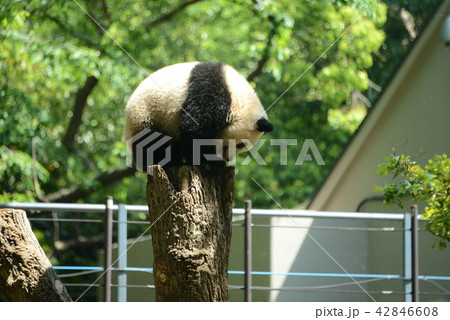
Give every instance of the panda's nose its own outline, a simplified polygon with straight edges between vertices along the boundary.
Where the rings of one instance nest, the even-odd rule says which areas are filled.
[[[268,120],[264,118],[261,118],[256,122],[257,126],[257,130],[261,132],[267,133],[268,132],[272,132],[274,129],[274,125],[268,121]]]

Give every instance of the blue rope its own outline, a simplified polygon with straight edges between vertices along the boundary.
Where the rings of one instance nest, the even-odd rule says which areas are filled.
[[[406,279],[400,275],[372,274],[352,274],[328,273],[317,273],[295,272],[290,272],[284,273],[280,272],[258,271],[251,271],[252,275],[278,276],[293,276],[314,277],[349,278],[350,276],[354,278],[367,278],[390,279]],[[85,270],[102,271],[105,269],[103,267],[95,266],[54,266],[53,268],[56,270],[63,270],[68,271]],[[153,272],[153,268],[129,267],[123,269],[115,268],[111,268],[111,270],[116,271],[116,270],[127,271]],[[423,276],[423,275],[418,278],[424,280],[443,280],[450,281],[450,276]],[[243,271],[236,271],[230,270],[228,273],[231,275],[243,275],[246,273]]]

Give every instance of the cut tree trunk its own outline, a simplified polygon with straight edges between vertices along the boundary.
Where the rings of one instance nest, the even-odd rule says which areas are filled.
[[[50,262],[38,242],[31,228],[25,212],[21,210],[9,209],[0,209],[0,291],[8,301],[35,302],[39,301],[44,302],[72,301],[63,284],[54,271]]]
[[[187,166],[168,168],[167,173],[159,166],[153,166],[153,175],[148,175],[147,194],[147,199],[149,207],[154,257],[154,277],[156,293],[156,301],[228,301],[228,263],[231,238],[232,209],[234,178],[234,167],[226,167],[221,175],[212,177],[203,173],[198,167]]]

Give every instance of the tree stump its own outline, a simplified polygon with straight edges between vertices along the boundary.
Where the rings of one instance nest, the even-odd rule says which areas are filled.
[[[0,209],[0,290],[4,296],[9,301],[32,302],[47,302],[72,301],[63,284],[54,271],[50,262],[38,242],[34,234],[24,211],[12,209]]]
[[[154,277],[156,293],[156,301],[228,301],[228,263],[231,238],[232,208],[234,180],[234,167],[225,167],[221,175],[212,177],[204,174],[199,167],[187,166],[169,168],[166,173],[160,166],[154,165],[153,170],[153,175],[148,175],[147,192],[147,199],[149,208],[154,256]]]

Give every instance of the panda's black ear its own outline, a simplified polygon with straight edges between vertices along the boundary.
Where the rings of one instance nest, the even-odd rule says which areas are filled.
[[[274,129],[274,125],[268,121],[268,120],[264,118],[261,118],[256,122],[257,126],[257,130],[261,132],[272,132]]]

